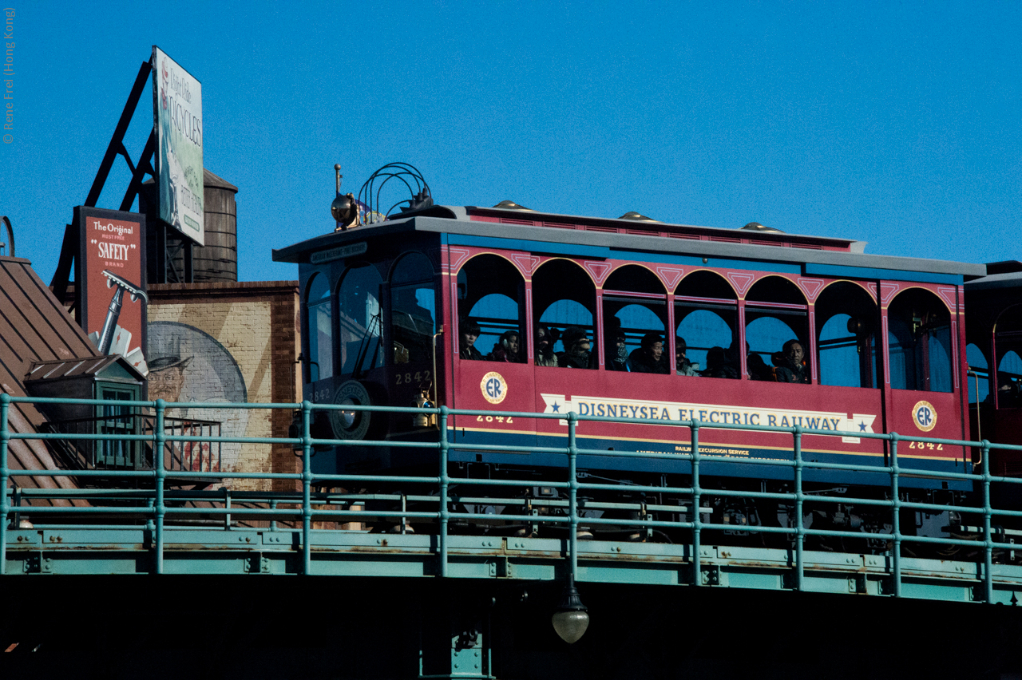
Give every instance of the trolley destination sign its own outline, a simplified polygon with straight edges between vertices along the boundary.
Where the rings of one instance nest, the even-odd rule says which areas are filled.
[[[544,414],[573,412],[583,416],[662,420],[698,420],[714,424],[784,427],[800,426],[809,429],[853,433],[873,433],[874,414],[853,414],[850,418],[846,413],[799,410],[784,410],[709,404],[607,398],[572,395],[540,394],[546,405]],[[846,436],[841,439],[846,443],[859,443],[859,437]]]

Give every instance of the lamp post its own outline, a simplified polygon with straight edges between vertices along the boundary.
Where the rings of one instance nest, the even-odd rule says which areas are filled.
[[[586,608],[581,601],[577,589],[575,588],[573,575],[569,574],[567,584],[562,594],[562,599],[554,613],[551,620],[553,626],[558,635],[569,644],[573,644],[583,636],[589,626],[589,616]]]

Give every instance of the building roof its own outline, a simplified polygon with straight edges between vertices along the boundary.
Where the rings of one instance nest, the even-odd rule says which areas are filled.
[[[226,189],[236,193],[238,192],[238,188],[225,180],[204,168],[203,178],[204,182],[204,186],[216,187]]]
[[[76,378],[85,376],[100,377],[112,366],[116,366],[123,370],[128,372],[131,377],[139,381],[145,381],[145,376],[141,373],[126,359],[118,354],[107,356],[98,356],[76,357],[65,360],[38,361],[33,363],[29,371],[23,379],[24,384],[44,380],[54,380],[68,378]]]
[[[0,390],[13,396],[26,396],[24,380],[35,362],[66,361],[78,357],[92,357],[96,352],[88,338],[32,268],[29,260],[0,256]],[[55,470],[59,468],[45,445],[40,440],[10,440],[8,463],[11,470]],[[9,427],[12,433],[30,433],[47,420],[37,408],[29,404],[13,404],[9,410]],[[75,482],[66,477],[18,477],[11,480],[17,486],[27,488],[76,488]],[[59,505],[68,505],[68,501],[55,501]]]

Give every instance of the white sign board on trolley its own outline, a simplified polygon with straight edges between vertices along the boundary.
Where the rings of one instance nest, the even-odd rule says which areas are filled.
[[[204,245],[204,201],[201,83],[157,47],[153,46],[152,63],[153,73],[154,119],[157,147],[155,155],[160,195],[160,219],[200,245]]]

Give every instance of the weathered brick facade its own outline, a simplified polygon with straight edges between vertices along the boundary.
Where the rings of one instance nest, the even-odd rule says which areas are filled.
[[[178,284],[150,284],[148,317],[150,338],[148,356],[177,354],[184,363],[185,384],[181,392],[180,401],[233,401],[241,395],[250,403],[294,403],[300,401],[300,386],[296,363],[300,348],[297,325],[299,302],[297,281]],[[289,445],[243,444],[224,448],[223,471],[228,472],[259,472],[300,473],[300,462]],[[250,437],[286,437],[292,414],[286,410],[253,410],[245,412],[204,412],[194,409],[188,417],[224,421],[225,436],[234,432]],[[240,490],[270,490],[271,484],[266,480],[232,480],[230,487]],[[274,480],[272,490],[292,490],[298,488],[297,482]]]

